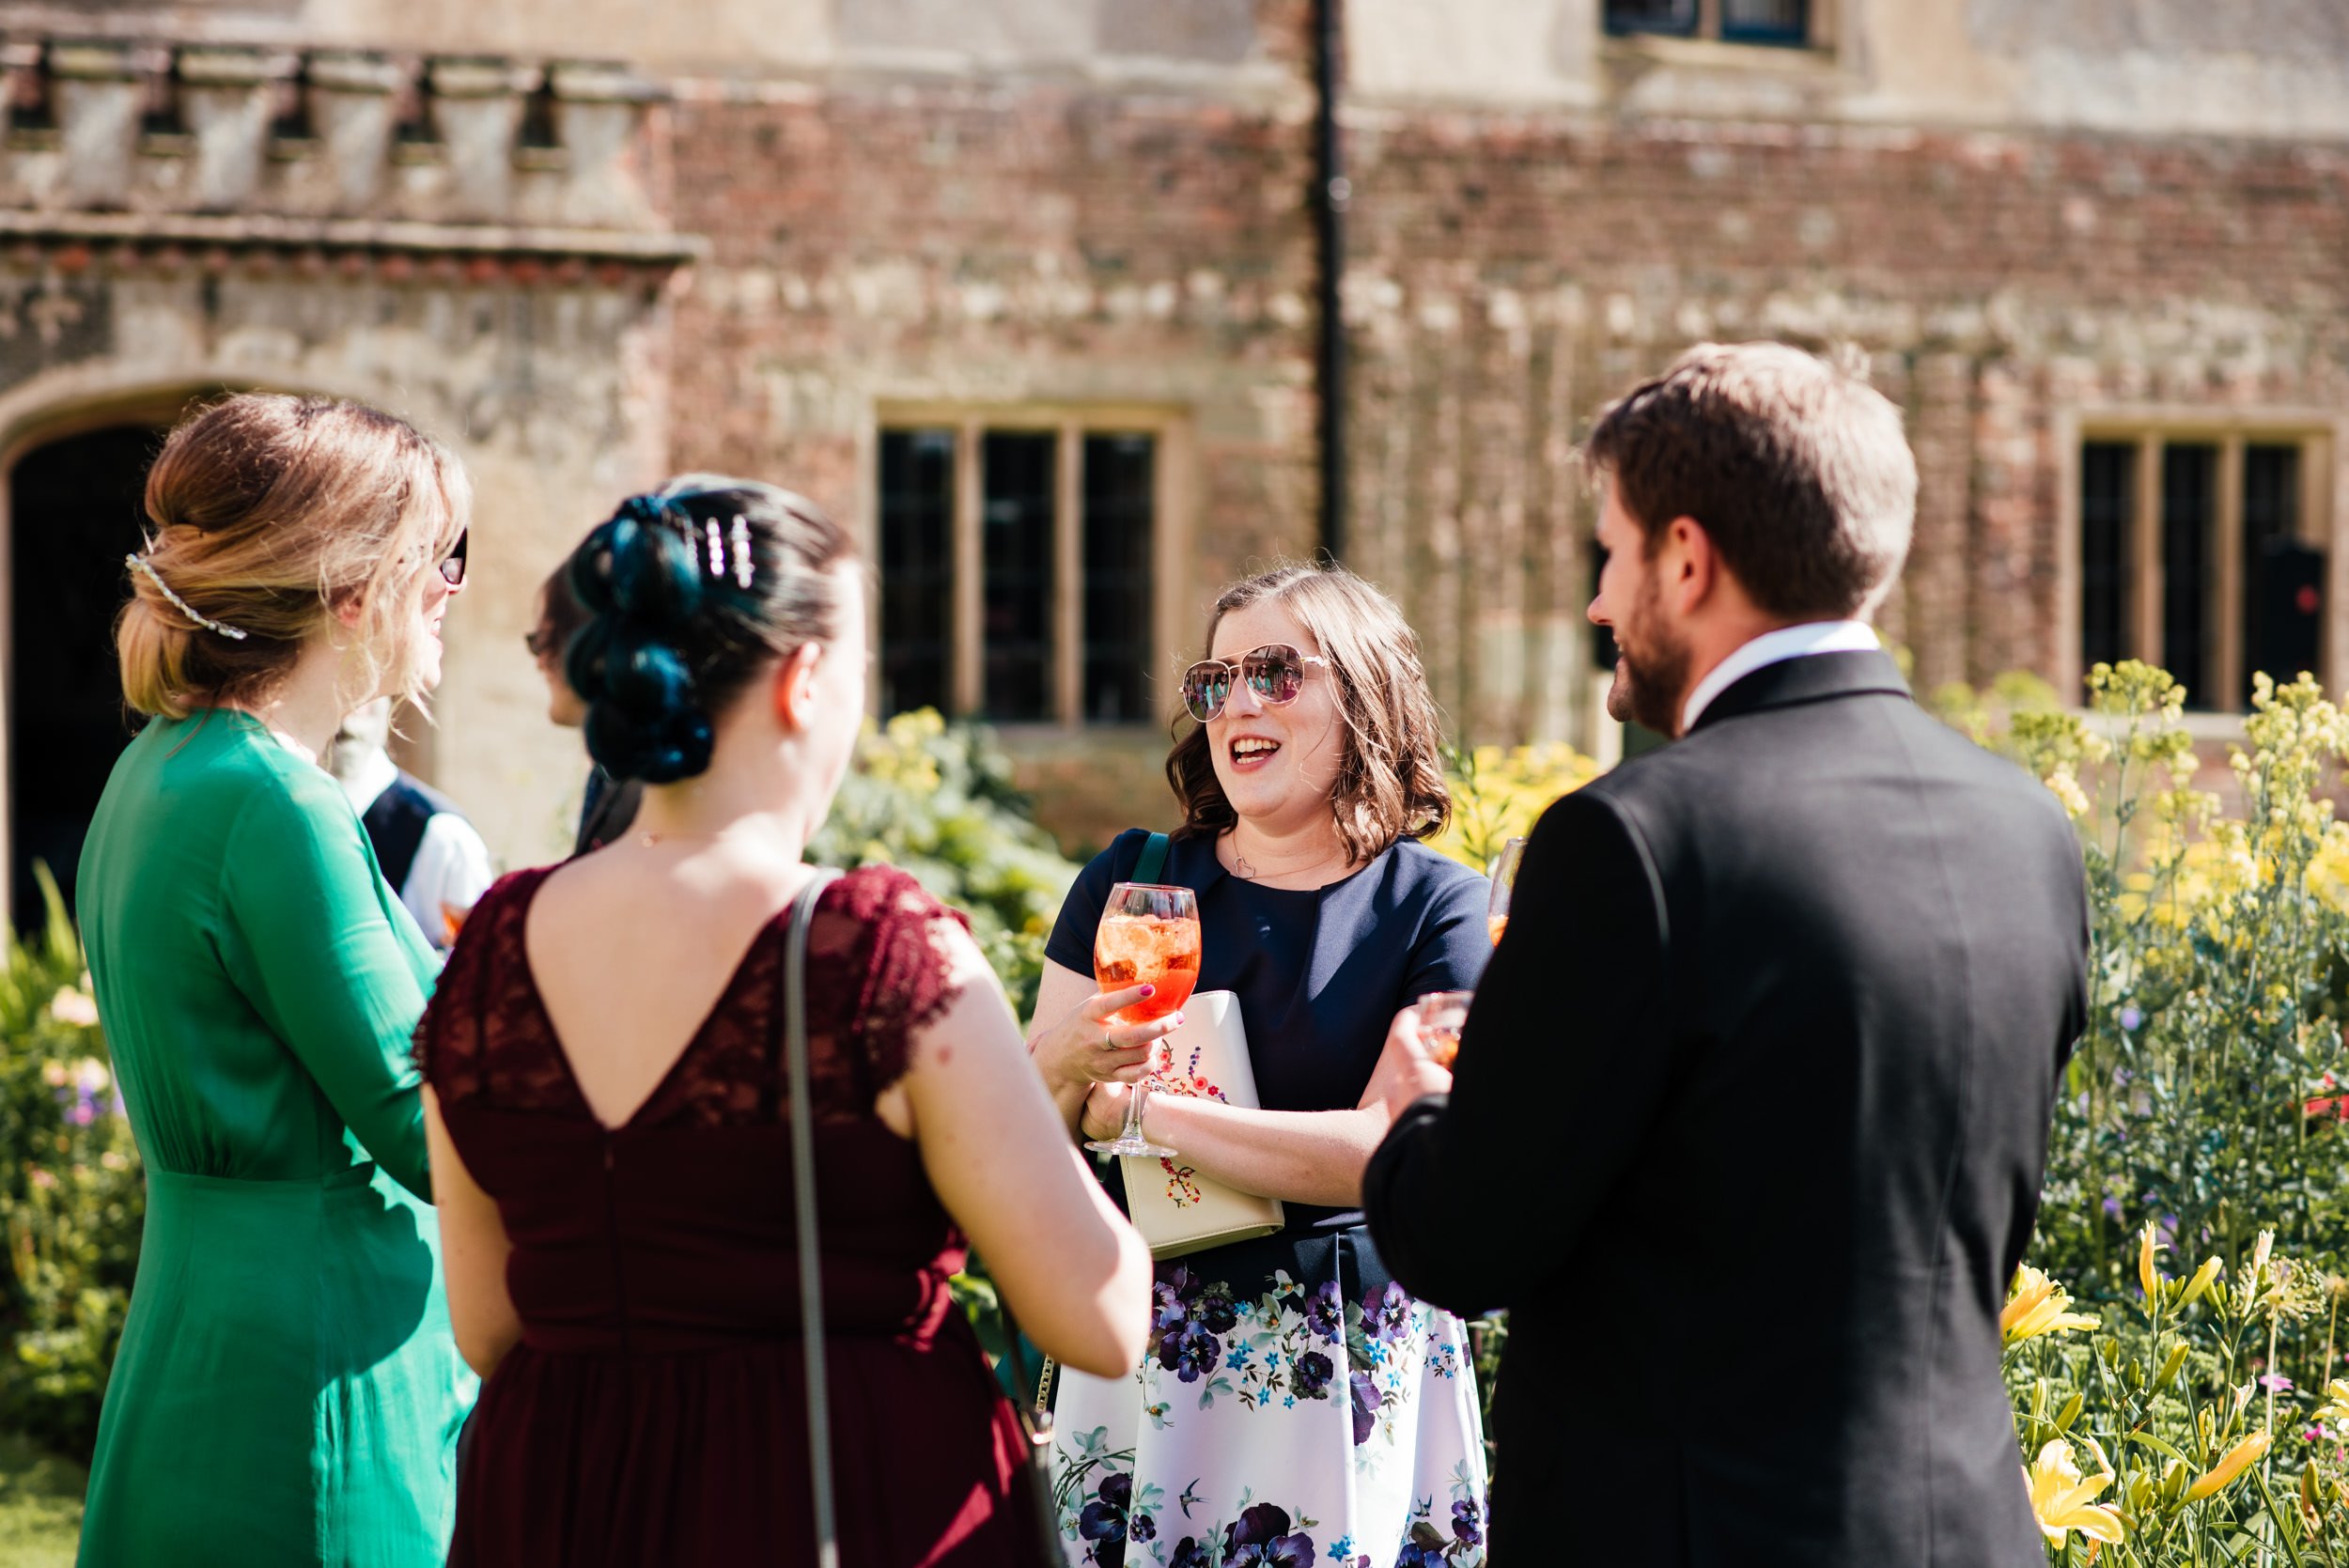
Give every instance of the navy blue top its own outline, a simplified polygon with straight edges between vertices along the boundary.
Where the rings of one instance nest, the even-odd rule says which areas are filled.
[[[1403,840],[1343,879],[1313,891],[1268,888],[1229,874],[1219,860],[1212,838],[1174,840],[1159,880],[1196,891],[1202,929],[1201,990],[1230,990],[1237,996],[1262,1108],[1296,1111],[1352,1109],[1367,1087],[1394,1014],[1423,993],[1474,986],[1490,954],[1486,878],[1415,841]],[[1050,961],[1090,977],[1094,937],[1112,885],[1130,878],[1148,833],[1138,828],[1122,833],[1080,874],[1064,903],[1045,953]],[[1288,1202],[1286,1231],[1360,1223],[1360,1213]]]

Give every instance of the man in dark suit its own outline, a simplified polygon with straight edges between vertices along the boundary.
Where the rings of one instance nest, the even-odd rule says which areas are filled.
[[[1897,410],[1859,380],[1791,348],[1703,346],[1604,413],[1586,454],[1604,488],[1598,542],[1609,554],[1590,617],[1613,629],[1622,657],[1612,705],[1677,740],[1558,801],[1531,836],[1512,913],[1465,1030],[1453,1091],[1413,1104],[1370,1161],[1364,1195],[1374,1238],[1407,1289],[1456,1310],[1508,1308],[1512,1328],[1497,1390],[1496,1568],[1571,1563],[1760,1568],[2015,1568],[2043,1561],[1999,1370],[1999,1310],[2031,1234],[2059,1069],[2084,1024],[2086,916],[2081,857],[2066,815],[2040,784],[1921,713],[1863,621],[1896,576],[1909,538],[1917,478]],[[1408,1014],[1389,1049],[1417,1049]]]

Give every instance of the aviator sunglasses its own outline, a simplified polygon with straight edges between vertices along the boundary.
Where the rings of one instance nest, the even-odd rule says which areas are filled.
[[[1272,707],[1292,704],[1300,693],[1307,666],[1328,666],[1328,660],[1302,654],[1294,645],[1276,644],[1260,646],[1241,656],[1237,662],[1206,659],[1191,665],[1184,674],[1181,690],[1186,708],[1202,724],[1220,717],[1237,680],[1244,681],[1260,703]]]
[[[469,530],[461,531],[449,555],[439,564],[439,571],[450,587],[460,587],[464,582],[469,536]]]

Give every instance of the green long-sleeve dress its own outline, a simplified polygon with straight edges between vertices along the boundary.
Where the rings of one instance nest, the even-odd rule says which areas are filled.
[[[76,901],[99,1006],[148,1180],[148,1219],[128,1322],[104,1402],[79,1558],[85,1568],[136,1564],[415,1568],[443,1560],[452,1517],[454,1441],[475,1389],[455,1348],[443,1289],[412,1036],[436,970],[429,951],[384,882],[347,798],[331,776],[284,746],[252,717],[222,708],[150,723],[124,752],[105,789],[81,862]]]

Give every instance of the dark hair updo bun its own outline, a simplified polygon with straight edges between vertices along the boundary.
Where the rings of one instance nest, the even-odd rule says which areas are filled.
[[[765,665],[806,644],[836,636],[842,591],[832,571],[855,554],[848,536],[813,504],[795,494],[756,481],[696,474],[676,478],[658,491],[631,497],[583,540],[568,563],[570,588],[589,618],[568,645],[566,677],[588,705],[583,736],[592,757],[610,774],[661,784],[698,774],[709,767],[715,722]]]

